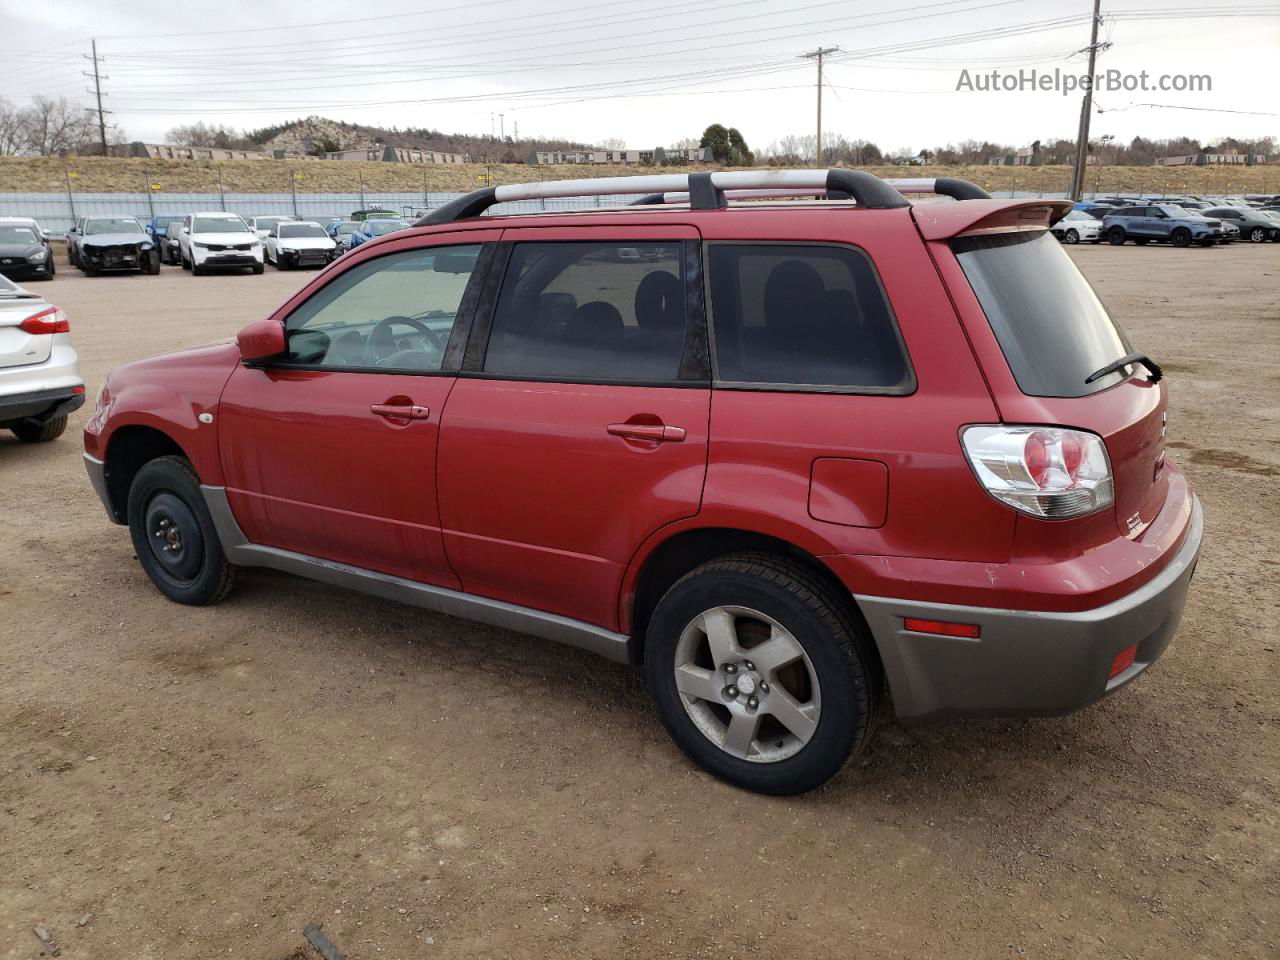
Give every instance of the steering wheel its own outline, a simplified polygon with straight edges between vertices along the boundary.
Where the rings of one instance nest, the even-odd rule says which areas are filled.
[[[384,318],[378,322],[369,334],[366,347],[369,361],[376,366],[400,351],[395,341],[392,328],[397,323],[409,326],[424,336],[437,352],[443,353],[447,344],[438,334],[432,331],[422,322],[414,318],[401,315],[392,315]]]

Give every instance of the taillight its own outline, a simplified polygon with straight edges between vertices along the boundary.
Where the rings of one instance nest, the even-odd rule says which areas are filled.
[[[51,307],[27,318],[19,324],[19,328],[28,334],[39,335],[62,333],[69,333],[70,329],[69,322],[65,314],[59,308]]]
[[[1102,439],[1091,433],[1060,428],[1021,426],[970,426],[963,431],[962,440],[965,453],[983,487],[996,499],[1032,516],[1054,519],[1078,517],[1106,508],[1113,503],[1113,479],[1105,447]]]

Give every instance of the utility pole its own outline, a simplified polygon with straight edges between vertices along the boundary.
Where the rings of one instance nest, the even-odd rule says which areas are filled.
[[[505,129],[504,116],[503,112],[498,114],[499,122],[499,127],[500,139],[505,140]]]
[[[93,67],[92,74],[82,71],[83,75],[94,80],[94,89],[90,92],[94,94],[96,98],[101,150],[104,158],[107,154],[107,142],[105,128],[105,113],[102,102],[101,80],[110,78],[100,74],[99,65],[103,60],[96,54],[96,39],[92,39],[91,44],[92,56],[82,55],[84,59],[91,60]]]
[[[518,120],[513,121],[513,134],[514,142],[518,144],[519,143],[518,124]]]
[[[1076,154],[1069,199],[1079,201],[1083,194],[1086,172],[1088,152],[1088,141],[1093,99],[1093,79],[1095,75],[1096,55],[1099,49],[1098,38],[1098,30],[1100,18],[1100,0],[1094,0],[1091,24],[1091,38],[1088,50],[1088,83],[1083,97],[1076,149]]]
[[[810,53],[802,54],[801,58],[816,60],[817,68],[817,114],[815,152],[816,161],[821,167],[822,113],[823,60],[825,55],[839,51],[839,46],[825,48],[821,47]]]

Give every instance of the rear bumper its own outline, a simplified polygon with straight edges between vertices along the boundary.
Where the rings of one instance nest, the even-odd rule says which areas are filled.
[[[83,405],[85,398],[82,385],[77,393],[72,387],[41,390],[0,396],[0,425],[26,420],[46,421],[54,417],[69,414]]]
[[[1026,611],[857,596],[858,601],[881,655],[899,719],[922,720],[964,715],[1061,715],[1083,708],[1122,687],[1147,669],[1164,652],[1176,630],[1199,555],[1203,533],[1203,518],[1199,500],[1193,498],[1190,525],[1176,556],[1154,578],[1132,592],[1098,608],[1075,612]],[[978,625],[980,638],[965,639],[913,632],[905,628],[904,617]],[[1108,676],[1115,656],[1136,643],[1138,649],[1133,664],[1115,677]]]

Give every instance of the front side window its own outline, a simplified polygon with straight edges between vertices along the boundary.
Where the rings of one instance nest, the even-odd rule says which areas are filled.
[[[607,382],[618,381],[665,382],[678,380],[686,337],[687,320],[682,242],[647,241],[633,245],[608,242],[522,243],[514,246],[494,315],[484,366],[485,373],[569,381]]]
[[[473,273],[482,246],[468,245],[417,249],[375,258],[345,271],[299,307],[286,321],[290,365],[411,371],[440,371],[461,300]]]
[[[871,262],[862,252],[848,247],[717,243],[709,245],[708,268],[717,383],[840,388],[858,392],[910,392],[914,381],[892,313]]]

